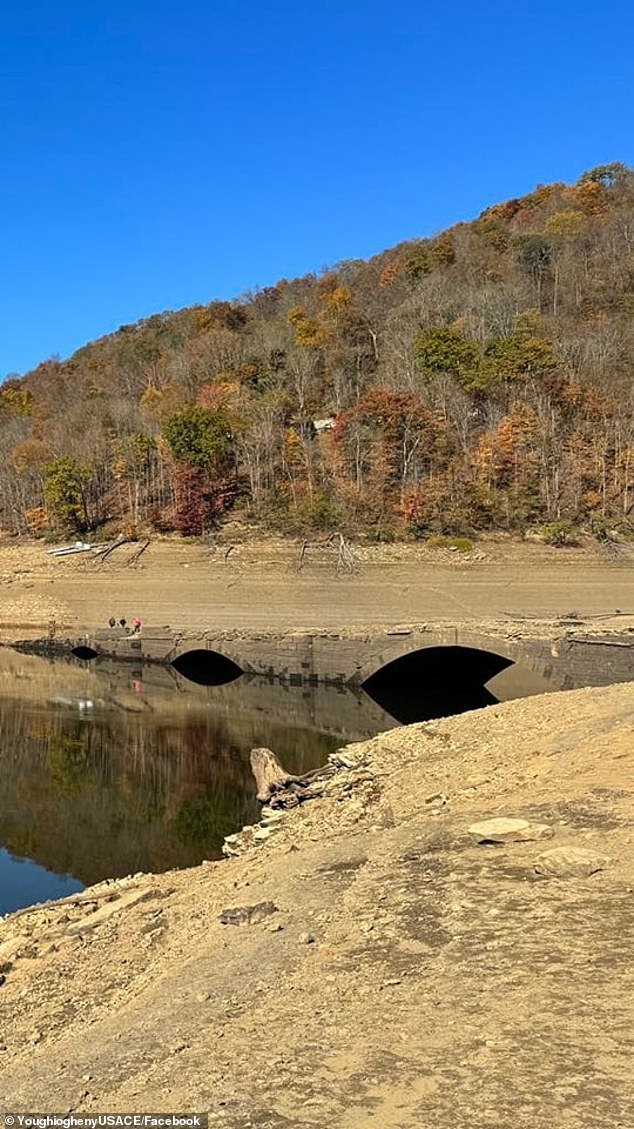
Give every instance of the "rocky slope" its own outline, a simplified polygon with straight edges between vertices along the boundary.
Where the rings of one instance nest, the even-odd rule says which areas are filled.
[[[322,794],[238,841],[238,856],[181,873],[142,875],[94,888],[75,898],[24,912],[0,922],[0,1032],[3,1109],[86,1113],[153,1110],[209,1111],[211,1125],[231,1129],[368,1129],[417,1129],[430,1124],[446,1129],[628,1129],[634,1122],[632,926],[634,922],[633,804],[634,683],[527,699],[452,718],[390,731],[346,750],[342,768],[324,782]],[[469,829],[474,823],[499,816],[525,820],[530,827],[504,843],[482,843]]]

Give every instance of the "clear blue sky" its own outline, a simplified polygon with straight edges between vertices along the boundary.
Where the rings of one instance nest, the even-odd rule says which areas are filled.
[[[0,375],[29,368],[52,354],[67,355],[86,341],[153,312],[226,297],[347,258],[365,257],[406,238],[432,233],[489,205],[552,180],[574,180],[586,169],[611,160],[634,161],[632,54],[634,16],[630,0],[505,0],[426,3],[422,0],[322,0],[310,4],[297,0],[103,0],[0,0],[0,48],[2,281]]]

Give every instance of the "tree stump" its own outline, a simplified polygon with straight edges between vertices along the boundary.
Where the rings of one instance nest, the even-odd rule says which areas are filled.
[[[275,754],[267,747],[252,749],[250,755],[251,767],[257,784],[257,798],[260,803],[266,804],[275,792],[283,789],[297,779],[285,771]]]

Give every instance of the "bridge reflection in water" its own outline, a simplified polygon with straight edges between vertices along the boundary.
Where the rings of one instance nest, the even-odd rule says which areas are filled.
[[[549,687],[547,680],[515,665],[507,658],[489,651],[459,646],[428,647],[405,655],[387,664],[362,683],[363,690],[388,713],[404,724],[456,714],[494,704],[506,697],[519,697],[547,691]],[[514,669],[514,677],[504,680],[500,675],[509,669]]]
[[[140,871],[157,872],[219,857],[224,836],[259,817],[248,751],[259,744],[274,748],[290,772],[301,773],[326,763],[329,753],[368,725],[381,724],[380,710],[369,702],[372,721],[362,720],[359,703],[337,724],[336,692],[316,705],[294,689],[257,684],[241,679],[224,686],[203,686],[187,681],[170,668],[109,662],[54,661],[0,650],[0,770],[3,790],[0,806],[0,914],[76,890],[83,885]]]
[[[463,656],[435,656],[433,670],[409,655],[409,674],[396,662],[375,702],[364,689],[322,684],[292,685],[251,675],[236,676],[230,665],[217,665],[212,651],[195,657],[193,672],[200,681],[189,681],[170,666],[108,660],[48,660],[7,650],[0,652],[0,769],[3,778],[0,811],[0,914],[107,877],[193,865],[205,858],[218,858],[224,836],[256,818],[258,810],[248,751],[259,744],[273,748],[289,771],[301,773],[325,763],[330,752],[347,742],[363,739],[413,717],[427,717],[483,702],[482,679],[495,671],[473,655],[466,666]],[[203,684],[218,679],[222,671],[233,679],[223,685]],[[479,679],[478,693],[464,680]],[[389,676],[393,678],[399,694],[390,693]],[[444,689],[440,672],[444,670],[449,683]]]
[[[240,666],[231,659],[216,652],[200,649],[196,649],[182,654],[172,661],[171,667],[188,680],[197,684],[207,686],[219,686],[235,681],[244,673]]]
[[[462,646],[440,646],[416,650],[387,663],[357,687],[319,681],[298,685],[273,677],[268,679],[243,673],[237,664],[219,652],[201,649],[183,652],[170,664],[178,673],[197,685],[220,688],[239,681],[228,694],[216,694],[214,701],[236,699],[243,710],[250,701],[258,701],[258,708],[283,710],[288,719],[302,717],[304,724],[333,731],[357,739],[370,735],[395,723],[408,724],[456,714],[494,704],[502,700],[545,692],[552,688],[547,679],[494,652]]]

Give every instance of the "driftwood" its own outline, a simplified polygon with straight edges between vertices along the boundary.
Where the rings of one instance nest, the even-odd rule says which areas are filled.
[[[307,550],[313,548],[321,550],[332,549],[336,554],[336,573],[351,573],[355,571],[355,560],[353,550],[341,533],[333,533],[328,538],[311,541],[307,539],[302,543],[298,557],[296,568],[297,573],[302,570]]]
[[[138,539],[134,537],[125,537],[121,536],[117,540],[102,547],[93,553],[90,561],[91,565],[97,564],[101,565],[111,554],[124,545],[134,544],[138,544]],[[149,538],[142,543],[126,562],[126,566],[134,566],[142,555],[147,549],[151,542]]]
[[[256,781],[258,801],[273,808],[284,808],[293,807],[304,801],[315,797],[321,793],[320,781],[336,772],[334,765],[327,765],[298,776],[287,773],[274,753],[268,747],[252,748],[250,756],[252,770]]]
[[[265,747],[251,749],[250,757],[251,767],[255,777],[257,788],[257,798],[260,803],[267,803],[274,792],[284,788],[292,782],[295,778],[285,771],[278,759],[272,751]]]
[[[127,567],[135,565],[138,561],[142,554],[146,551],[150,544],[150,539],[146,539],[139,549],[133,554],[126,563]]]
[[[91,564],[99,563],[100,565],[112,552],[126,544],[133,543],[136,539],[121,537],[114,542],[106,546],[95,553],[91,559]]]

